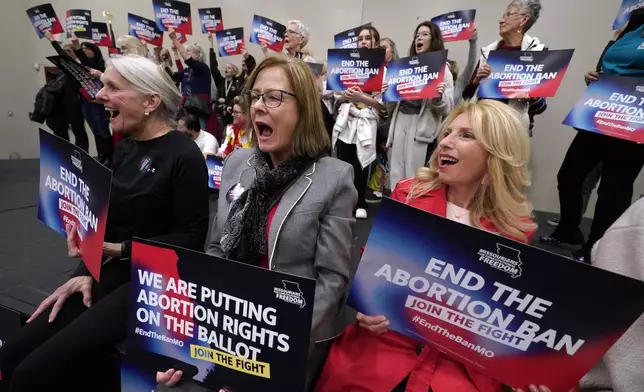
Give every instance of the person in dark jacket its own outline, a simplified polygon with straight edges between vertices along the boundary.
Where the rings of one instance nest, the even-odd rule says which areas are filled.
[[[55,135],[69,141],[69,131],[70,125],[74,136],[74,141],[77,146],[85,151],[89,150],[89,140],[84,125],[84,118],[81,109],[81,105],[80,86],[78,82],[64,73],[57,77],[60,78],[62,88],[55,93],[54,103],[46,120],[47,125]],[[60,42],[54,41],[52,34],[48,32],[44,35],[51,43],[56,52],[62,56],[67,56],[76,60],[77,58],[73,49],[72,45],[68,44],[61,48]]]
[[[120,390],[119,381],[120,370],[103,353],[126,338],[129,311],[132,239],[143,238],[203,252],[208,230],[209,202],[206,167],[203,157],[195,143],[172,128],[181,97],[171,79],[150,60],[139,56],[126,56],[113,60],[103,76],[105,86],[96,97],[109,108],[112,115],[111,123],[114,132],[128,131],[131,136],[120,143],[115,154],[114,167],[105,232],[100,282],[92,278],[85,263],[81,261],[70,279],[45,299],[20,331],[0,347],[0,389],[6,388],[12,392],[27,392],[48,390],[101,392]],[[76,225],[67,227],[68,255],[82,257]],[[94,369],[100,369],[104,380],[89,376]]]
[[[210,61],[212,76],[217,88],[218,94],[218,98],[215,106],[217,114],[219,118],[221,128],[225,130],[227,125],[233,123],[232,112],[233,101],[235,97],[241,93],[245,80],[242,76],[238,76],[239,72],[238,68],[234,64],[228,63],[225,68],[225,73],[223,76],[218,67],[218,63],[217,56],[214,49],[214,39],[211,33],[207,36],[210,42]],[[254,70],[254,59],[248,61]],[[246,66],[250,69],[248,62]]]
[[[247,77],[252,73],[256,66],[256,61],[254,57],[248,53],[244,47],[242,50],[243,61],[242,59],[242,72],[239,78],[240,83],[242,88],[244,87]]]
[[[548,236],[541,236],[539,241],[550,244],[559,244],[563,243],[584,245],[570,255],[578,261],[589,263],[593,245],[603,236],[605,231],[624,213],[631,204],[633,193],[633,184],[644,165],[644,145],[598,133],[580,130],[570,145],[557,176],[561,219],[556,229]],[[644,46],[644,8],[633,12],[627,26],[604,49],[598,66],[583,77],[587,85],[598,80],[600,73],[637,78],[644,78],[644,51],[638,49]],[[601,163],[601,181],[597,192],[598,196],[591,228],[588,238],[584,242],[584,237],[579,227],[582,219],[584,184],[590,173]]]
[[[193,114],[190,109],[185,107],[186,99],[191,96],[201,99],[206,106],[210,107],[211,95],[211,85],[212,81],[210,68],[204,61],[204,53],[201,47],[197,44],[193,44],[186,47],[181,43],[175,31],[170,29],[169,36],[178,53],[188,67],[179,71],[174,74],[174,79],[181,82],[181,92],[183,97],[182,104],[187,111]],[[206,130],[209,116],[199,115],[201,129]]]
[[[114,148],[114,143],[109,126],[109,116],[103,104],[96,102],[92,102],[84,99],[81,101],[83,114],[94,135],[98,154],[98,160],[107,167],[111,167],[112,163]],[[85,66],[100,73],[104,72],[106,68],[106,63],[98,46],[90,42],[86,42],[80,43],[77,37],[73,36],[72,41],[76,55],[81,63]],[[93,74],[99,74],[95,72]]]

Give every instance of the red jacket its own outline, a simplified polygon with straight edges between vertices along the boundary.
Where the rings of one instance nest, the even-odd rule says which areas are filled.
[[[417,353],[418,341],[391,330],[379,335],[374,334],[366,329],[354,324],[346,328],[344,332],[334,343],[316,388],[316,392],[367,392],[390,392],[404,379],[409,375],[406,392],[428,392],[430,385],[434,392],[499,392],[503,390],[501,384],[447,357],[433,347],[423,346],[421,354]],[[446,216],[447,204],[445,189],[439,189],[412,200],[407,204],[440,216]],[[394,200],[405,202],[411,186],[412,180],[403,180],[396,186],[391,196]],[[483,222],[483,226],[489,231],[498,232],[490,222]],[[527,233],[529,241],[534,233]]]

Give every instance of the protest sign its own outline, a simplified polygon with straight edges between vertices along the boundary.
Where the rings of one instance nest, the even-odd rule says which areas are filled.
[[[358,48],[358,41],[359,33],[365,28],[371,26],[371,22],[345,31],[344,31],[335,35],[334,37],[335,49],[354,49]]]
[[[116,58],[121,57],[123,56],[119,49],[117,48],[108,48],[108,54],[109,58]]]
[[[169,28],[173,28],[175,32],[187,35],[192,34],[192,26],[191,7],[189,3],[175,0],[152,0],[157,29],[160,31],[169,31]]]
[[[99,46],[108,47],[113,47],[114,45],[111,38],[109,33],[107,24],[102,22],[92,22],[92,39],[95,44]]]
[[[87,100],[95,100],[98,93],[103,87],[103,85],[101,81],[92,77],[87,68],[71,58],[67,56],[50,56],[46,58],[60,69],[60,70],[74,79],[81,85],[81,93]]]
[[[474,8],[469,10],[462,10],[440,15],[431,19],[431,22],[437,25],[440,29],[444,42],[452,42],[472,39],[474,28],[475,30],[475,21],[476,11]]]
[[[221,31],[225,28],[224,27],[221,8],[207,8],[199,9],[199,11],[202,32],[203,34],[214,33]]]
[[[158,29],[156,22],[146,18],[128,13],[128,29],[129,35],[133,36],[150,44],[158,47],[162,47],[163,41],[163,34],[162,30]]]
[[[406,100],[414,100],[432,98],[439,96],[437,89],[438,84],[443,82],[447,58],[447,50],[439,51],[429,52],[414,56],[392,61],[387,66],[385,82],[388,86],[387,90],[383,96],[383,101],[388,102]]]
[[[480,82],[479,97],[496,99],[509,98],[525,98],[554,97],[563,79],[573,55],[574,49],[562,50],[530,51],[523,52],[519,51],[497,50],[490,52],[487,61],[491,69],[491,74]]]
[[[26,12],[39,37],[40,38],[44,37],[44,33],[48,31],[53,35],[63,33],[64,30],[51,4],[45,4],[27,9]]]
[[[217,54],[221,57],[239,55],[244,47],[244,32],[243,28],[233,28],[231,29],[223,30],[216,33],[216,39],[219,49]]]
[[[265,44],[267,48],[276,52],[281,52],[284,45],[284,37],[286,29],[286,26],[263,16],[255,15],[253,21],[252,29],[249,42],[259,45]]]
[[[206,161],[208,172],[208,183],[210,188],[218,190],[220,188],[222,171],[223,171],[223,161],[222,159],[212,155],[207,155]]]
[[[615,19],[612,26],[612,30],[616,30],[624,26],[629,20],[633,11],[644,8],[644,0],[622,0],[622,3]]]
[[[0,305],[0,348],[7,342],[15,335],[20,331],[22,325],[20,313],[12,309],[10,309]],[[1,379],[1,373],[0,375],[0,381]]]
[[[71,143],[40,129],[40,172],[38,218],[49,227],[60,234],[67,236],[65,228],[68,223],[75,223],[78,230],[83,261],[94,278],[99,282],[107,216],[111,186],[111,171],[102,165],[88,154]]]
[[[67,38],[71,38],[74,34],[77,38],[92,39],[92,22],[91,11],[78,9],[67,10],[66,21],[66,30]]]
[[[322,73],[324,69],[324,64],[320,63],[316,63],[306,62],[313,74],[317,82],[321,79]]]
[[[563,122],[563,124],[584,130],[603,134],[639,143],[644,143],[644,78],[633,78],[601,73],[596,82],[591,83],[583,95],[571,110]]]
[[[338,91],[343,91],[351,87],[356,86],[360,87],[363,92],[370,92],[381,91],[385,65],[385,49],[362,49],[328,49],[327,78],[327,90]]]
[[[582,378],[644,311],[644,282],[606,271],[417,209],[386,198],[380,207],[353,283],[348,304],[366,315],[385,315],[390,322],[389,328],[434,348],[478,373],[486,375],[512,387],[527,390],[527,384],[546,385],[554,392],[566,392]],[[580,286],[571,282],[584,282]]]
[[[132,251],[131,289],[127,345],[128,350],[122,366],[122,390],[154,390],[156,372],[171,368],[184,370],[183,382],[204,386],[213,391],[218,391],[223,388],[232,392],[238,392],[303,390],[305,380],[315,287],[315,281],[211,256],[202,253],[142,240],[134,240]]]

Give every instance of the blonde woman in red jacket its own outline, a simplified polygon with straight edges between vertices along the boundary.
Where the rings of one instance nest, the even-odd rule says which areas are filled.
[[[476,103],[466,103],[455,109],[445,121],[439,134],[439,145],[430,158],[429,167],[418,168],[415,178],[401,180],[392,192],[392,198],[418,208],[480,229],[497,233],[521,242],[529,242],[536,228],[532,218],[532,207],[522,191],[530,184],[528,167],[530,148],[529,138],[524,125],[514,110],[503,103],[484,99]],[[504,388],[501,384],[446,356],[430,346],[419,347],[419,342],[393,331],[387,330],[389,323],[384,316],[370,316],[358,314],[357,323],[348,327],[334,343],[315,391],[429,392],[457,391],[462,392],[501,392]],[[542,387],[533,391],[548,391],[547,387]]]

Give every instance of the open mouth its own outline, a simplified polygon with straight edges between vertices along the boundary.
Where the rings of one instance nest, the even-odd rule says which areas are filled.
[[[458,161],[456,158],[446,155],[442,155],[439,157],[440,165],[443,166],[450,166],[455,164],[459,162]]]
[[[416,45],[416,50],[418,51],[422,49],[423,49],[424,46],[422,42],[417,42]]]
[[[255,124],[258,134],[261,138],[268,138],[272,135],[273,131],[271,127],[266,124],[262,122],[256,122],[256,124]]]
[[[120,115],[120,111],[115,109],[106,107],[105,109],[109,112],[110,116],[110,120],[114,120],[115,119]]]

